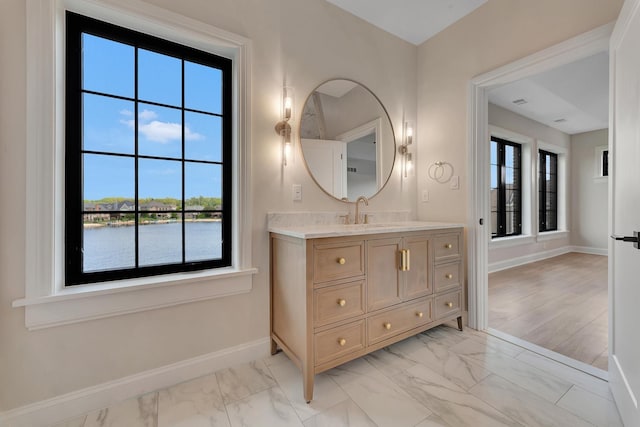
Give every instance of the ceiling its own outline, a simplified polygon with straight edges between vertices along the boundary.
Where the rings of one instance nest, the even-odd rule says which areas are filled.
[[[489,102],[544,124],[568,134],[573,134],[608,128],[609,58],[607,52],[603,52],[548,71],[495,88],[489,92]],[[525,103],[515,101],[524,99]]]
[[[325,0],[376,26],[409,42],[418,45],[473,11],[488,0],[354,0]]]
[[[497,105],[566,133],[573,134],[608,128],[608,53],[603,52],[537,75],[495,88],[489,94],[489,102]],[[446,28],[484,4],[486,0],[325,0],[376,26],[409,42],[418,45]],[[522,99],[525,103],[517,104],[512,101]]]

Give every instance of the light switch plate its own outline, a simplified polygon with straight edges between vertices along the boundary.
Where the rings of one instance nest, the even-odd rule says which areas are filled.
[[[429,191],[427,190],[423,190],[422,193],[422,197],[421,199],[423,203],[425,203],[429,202]]]
[[[293,184],[292,188],[293,200],[294,201],[301,201],[302,199],[302,191],[301,184]]]

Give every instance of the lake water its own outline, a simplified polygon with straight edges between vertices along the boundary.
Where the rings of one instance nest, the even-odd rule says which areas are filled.
[[[84,263],[83,268],[85,272],[135,267],[135,227],[131,226],[88,228],[84,229]],[[181,262],[182,254],[182,228],[180,222],[175,223],[144,225],[139,226],[139,260],[141,266]],[[185,230],[186,261],[194,261],[221,258],[222,224],[218,222],[186,222]]]

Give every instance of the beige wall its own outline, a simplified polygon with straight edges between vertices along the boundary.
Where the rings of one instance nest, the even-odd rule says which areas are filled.
[[[608,246],[607,232],[608,228],[608,183],[606,178],[596,178],[595,155],[595,147],[608,146],[608,129],[578,134],[571,136],[571,173],[572,189],[571,194],[572,214],[571,219],[571,245],[594,249],[607,250]]]
[[[615,20],[622,5],[623,0],[489,0],[486,4],[420,46],[418,52],[418,160],[417,175],[418,195],[425,189],[429,191],[430,202],[418,204],[419,219],[467,221],[467,134],[467,92],[470,79],[609,22]],[[438,184],[427,177],[427,166],[438,160],[452,163],[455,168],[455,173],[461,177],[461,190],[450,190],[448,184]]]
[[[252,76],[252,159],[253,265],[260,270],[253,280],[253,291],[247,294],[30,332],[24,328],[24,309],[11,309],[11,302],[24,296],[25,258],[25,196],[25,0],[1,0],[0,6],[0,198],[3,210],[0,227],[0,412],[68,392],[269,336],[268,293],[269,256],[265,214],[270,211],[346,210],[346,206],[326,196],[309,178],[297,151],[294,164],[282,170],[280,141],[273,128],[279,117],[279,104],[284,79],[295,89],[295,111],[299,112],[308,93],[322,81],[335,77],[345,77],[360,81],[374,92],[386,106],[395,129],[399,129],[403,116],[416,118],[416,47],[371,26],[324,1],[316,0],[194,0],[177,2],[173,0],[152,0],[148,2],[253,39]],[[370,210],[408,209],[415,212],[415,179],[403,183],[395,169],[388,187],[370,203]],[[295,182],[303,185],[303,202],[291,201],[291,187]]]

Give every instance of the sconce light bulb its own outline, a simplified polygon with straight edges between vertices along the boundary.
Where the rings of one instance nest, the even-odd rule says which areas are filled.
[[[284,100],[284,119],[287,120],[291,118],[292,110],[292,101],[291,97],[285,97]]]
[[[291,141],[286,141],[284,145],[284,159],[283,159],[285,167],[290,161],[291,157],[292,146]]]
[[[409,125],[408,125],[406,129],[406,131],[407,145],[408,145],[412,144],[413,136],[413,127]]]

